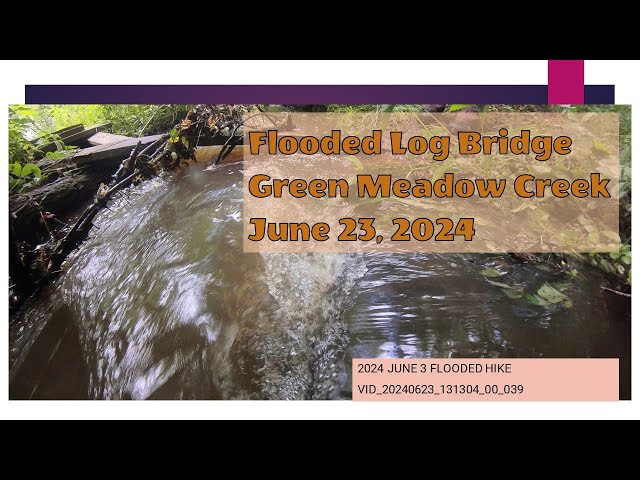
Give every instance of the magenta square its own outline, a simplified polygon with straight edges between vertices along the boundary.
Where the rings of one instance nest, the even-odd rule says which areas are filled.
[[[550,60],[548,63],[548,104],[584,104],[584,60]]]

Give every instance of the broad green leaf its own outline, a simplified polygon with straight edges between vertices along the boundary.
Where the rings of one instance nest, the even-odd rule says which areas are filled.
[[[480,274],[486,277],[492,278],[496,278],[501,276],[502,274],[497,270],[493,268],[488,268],[481,271],[480,270]]]
[[[538,296],[549,302],[553,304],[561,302],[569,298],[557,289],[546,283],[540,287],[537,292]]]
[[[504,289],[502,290],[507,297],[513,299],[517,299],[522,297],[522,293],[521,292],[509,289]]]
[[[546,306],[551,305],[547,301],[540,297],[536,295],[528,293],[524,295],[524,298],[528,300],[531,304],[542,306]]]
[[[472,107],[475,105],[469,104],[453,104],[449,106],[448,111],[449,112],[454,112],[467,108]]]
[[[9,164],[9,173],[10,173],[18,177],[22,176],[21,175],[22,170],[22,166],[20,163],[17,162]]]
[[[33,175],[36,177],[41,177],[42,175],[40,168],[36,165],[32,163],[27,163],[22,169],[21,177],[26,177],[29,175]]]
[[[55,151],[51,152],[47,152],[45,155],[47,159],[55,160],[59,160],[65,158],[66,156],[65,154],[59,151]]]

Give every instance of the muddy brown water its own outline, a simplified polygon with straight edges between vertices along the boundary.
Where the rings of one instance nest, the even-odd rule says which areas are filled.
[[[126,192],[96,218],[97,230],[66,262],[67,271],[10,321],[10,399],[351,399],[350,358],[365,357],[495,358],[500,357],[620,357],[620,396],[630,398],[630,301],[600,290],[604,279],[597,270],[575,263],[577,275],[565,292],[574,306],[536,306],[522,298],[512,299],[480,273],[490,267],[501,273],[498,279],[534,292],[545,282],[567,281],[566,275],[548,272],[505,255],[410,254],[242,254],[242,173],[239,163],[205,170],[197,166],[173,176],[155,179]]]

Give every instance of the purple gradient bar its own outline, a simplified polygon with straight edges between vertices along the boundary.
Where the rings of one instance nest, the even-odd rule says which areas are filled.
[[[195,104],[199,103],[220,104],[254,103],[259,104],[436,104],[440,103],[501,104],[546,104],[548,97],[547,85],[26,85],[25,90],[25,100],[27,104],[104,104],[108,103],[123,104],[158,104],[173,103]],[[585,103],[613,103],[614,89],[611,85],[585,87]]]

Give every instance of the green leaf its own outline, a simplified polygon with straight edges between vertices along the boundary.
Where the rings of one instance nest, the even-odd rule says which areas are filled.
[[[380,106],[380,112],[385,113],[389,113],[393,112],[396,106],[395,104],[384,104]]]
[[[173,128],[170,132],[170,137],[172,140],[174,139],[178,136],[178,132],[176,128]]]
[[[36,115],[37,112],[33,109],[32,108],[20,105],[18,105],[13,107],[14,110],[18,113],[23,116],[32,116]]]
[[[185,148],[188,149],[190,148],[190,143],[187,137],[182,137],[182,139],[181,140]]]
[[[546,306],[551,305],[547,301],[540,297],[536,295],[528,293],[524,295],[524,298],[528,300],[531,304],[542,306]]]
[[[500,277],[502,274],[497,270],[493,268],[488,268],[481,271],[480,270],[480,274],[486,277],[493,278]]]
[[[18,177],[22,176],[21,175],[22,169],[22,165],[18,162],[13,163],[9,164],[9,173],[10,173]]]
[[[625,254],[622,258],[622,262],[626,264],[626,265],[630,265],[631,263],[631,257],[626,255]]]
[[[455,112],[473,106],[472,104],[453,104],[449,106],[448,111],[449,112]]]
[[[21,175],[23,178],[29,176],[27,175],[32,175],[36,177],[40,177],[42,176],[41,169],[36,165],[32,163],[27,163],[22,169],[22,171]]]
[[[51,152],[47,152],[44,156],[48,159],[55,160],[59,160],[65,158],[66,156],[65,154],[59,151],[55,151]]]
[[[522,297],[522,293],[518,291],[516,291],[509,289],[504,289],[502,290],[507,297],[513,299],[517,299]]]
[[[549,302],[553,304],[558,303],[565,301],[568,297],[558,290],[550,285],[546,283],[540,287],[537,292],[538,296]]]

